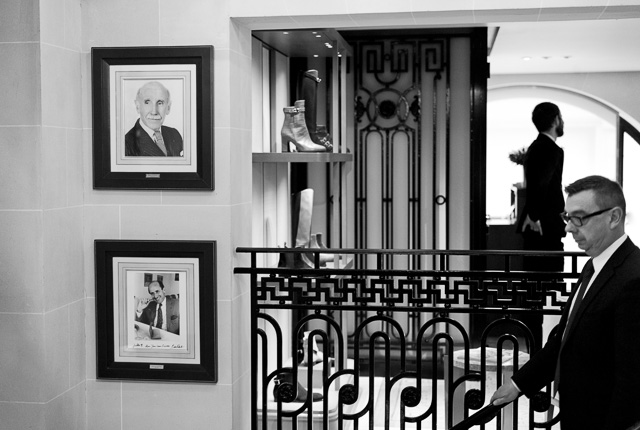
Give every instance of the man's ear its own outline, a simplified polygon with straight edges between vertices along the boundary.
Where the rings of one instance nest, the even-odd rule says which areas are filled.
[[[613,207],[615,208],[611,209],[610,216],[610,224],[611,228],[615,228],[623,222],[623,212],[621,208],[619,207]]]

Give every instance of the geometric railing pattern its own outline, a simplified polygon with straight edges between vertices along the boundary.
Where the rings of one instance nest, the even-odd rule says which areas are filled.
[[[252,316],[252,429],[308,428],[331,429],[449,429],[485,405],[498,385],[540,348],[523,317],[542,314],[548,327],[559,316],[587,258],[583,253],[545,253],[565,256],[565,272],[526,272],[514,269],[523,256],[535,257],[541,253],[506,251],[322,250],[287,250],[291,261],[298,262],[288,267],[260,267],[259,261],[277,261],[280,248],[237,248],[237,254],[249,254],[248,266],[235,268],[235,274],[250,276]],[[549,407],[551,386],[531,400],[522,397],[487,424],[485,428],[552,428],[559,420],[558,412]],[[351,264],[356,258],[367,260],[369,269],[359,269]],[[320,264],[325,255],[332,255],[337,266]],[[407,269],[417,258],[424,269]]]

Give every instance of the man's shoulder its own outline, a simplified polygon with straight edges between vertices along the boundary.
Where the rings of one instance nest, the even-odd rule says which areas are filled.
[[[179,131],[175,128],[168,126],[163,125],[162,124],[161,129],[163,133],[167,132],[178,133],[179,135]]]
[[[172,127],[162,125],[161,129],[163,136],[170,137],[172,136],[177,138],[182,139],[180,132],[176,129]]]
[[[138,134],[140,129],[142,129],[139,123],[139,120],[137,120],[133,127],[125,134],[125,139],[130,140],[134,140],[138,138]]]
[[[557,144],[557,142],[547,135],[543,133],[540,133],[532,143],[530,147],[546,146],[561,149]]]

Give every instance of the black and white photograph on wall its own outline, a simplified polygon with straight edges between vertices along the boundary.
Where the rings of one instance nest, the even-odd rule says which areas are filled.
[[[216,381],[215,323],[216,319],[215,296],[215,242],[199,241],[119,241],[97,240],[95,244],[96,258],[96,286],[98,378],[185,380]]]
[[[152,47],[92,48],[92,78],[94,149],[94,188],[177,189],[213,189],[213,46],[194,46],[190,47]]]
[[[193,276],[188,265],[187,270],[147,272],[143,270],[126,270],[124,282],[126,294],[127,316],[133,316],[133,320],[126,324],[127,329],[126,338],[127,349],[135,351],[165,349],[169,351],[184,351],[187,347],[186,339],[189,334],[189,328],[194,327],[193,318],[186,311],[186,301],[194,296],[193,292],[186,293],[186,281]],[[181,330],[181,315],[188,324]],[[193,308],[197,314],[198,308],[197,304]],[[190,281],[189,286],[194,284]]]

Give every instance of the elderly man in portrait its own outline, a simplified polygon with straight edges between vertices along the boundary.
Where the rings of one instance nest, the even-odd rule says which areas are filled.
[[[171,109],[171,101],[170,94],[166,87],[157,81],[151,81],[142,86],[137,93],[135,104],[139,117],[134,126],[125,136],[125,156],[158,156],[179,157],[183,155],[183,140],[178,130],[162,125]]]

